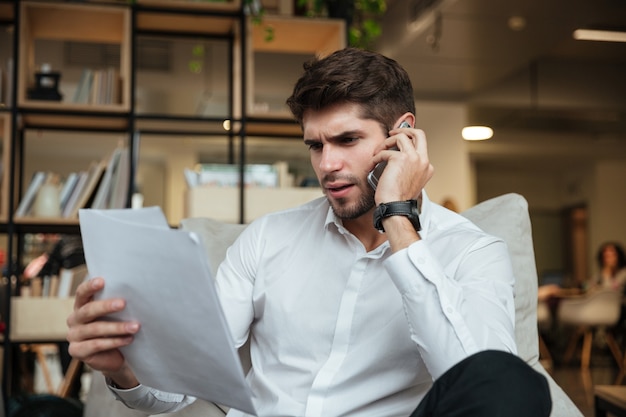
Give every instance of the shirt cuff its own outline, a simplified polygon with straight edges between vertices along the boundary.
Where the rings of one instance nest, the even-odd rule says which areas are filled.
[[[399,251],[388,258],[385,262],[385,266],[390,274],[392,280],[395,284],[401,294],[414,291],[418,288],[424,285],[430,285],[428,275],[428,271],[432,272],[430,264],[431,255],[427,243],[421,240],[411,244],[409,247]],[[407,271],[414,271],[420,276],[421,280],[415,280],[415,274],[407,274]]]
[[[129,389],[125,389],[119,388],[115,385],[113,381],[106,377],[106,384],[108,388],[113,394],[115,397],[124,402],[131,402],[143,398],[150,393],[150,389],[147,387],[140,384],[135,387]]]

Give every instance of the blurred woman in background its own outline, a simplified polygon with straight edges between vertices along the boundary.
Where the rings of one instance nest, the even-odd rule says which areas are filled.
[[[616,242],[605,242],[600,247],[597,253],[598,273],[592,279],[590,283],[592,288],[594,287],[611,288],[615,290],[623,291],[626,281],[626,258],[624,250],[620,244]]]

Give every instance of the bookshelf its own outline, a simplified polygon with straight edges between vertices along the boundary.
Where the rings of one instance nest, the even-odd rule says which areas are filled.
[[[17,216],[15,212],[35,171],[55,172],[64,178],[71,172],[87,168],[92,160],[104,161],[120,141],[128,148],[128,189],[124,205],[129,206],[133,190],[147,178],[154,180],[146,188],[146,202],[163,206],[173,226],[185,215],[185,206],[188,200],[182,169],[199,162],[206,154],[220,162],[242,165],[249,163],[251,150],[269,140],[300,141],[300,130],[281,105],[259,106],[270,90],[284,102],[304,60],[317,54],[324,55],[345,45],[345,25],[343,21],[266,15],[262,26],[254,25],[244,13],[241,1],[205,2],[178,0],[151,0],[95,2],[0,0],[0,25],[13,26],[13,47],[9,55],[14,62],[15,105],[0,108],[0,157],[3,167],[0,183],[0,223],[7,236],[7,255],[16,261],[7,272],[20,281],[23,238],[26,233],[79,233],[77,218]],[[64,340],[65,318],[72,304],[68,299],[22,298],[18,285],[5,291],[2,315],[9,328],[4,343],[3,394],[8,399],[16,377],[11,371],[12,343]],[[97,70],[113,67],[120,92],[112,103],[74,102],[85,69]],[[193,74],[181,72],[187,63],[180,44],[203,44],[207,54],[204,64],[210,83],[193,85]],[[104,67],[66,64],[69,43],[79,44],[86,51],[106,51],[116,57],[107,59]],[[141,52],[146,49],[146,40],[151,45],[169,45],[170,72],[144,69]],[[242,221],[256,217],[255,213],[244,214],[255,206],[252,194],[233,188],[227,190],[230,213],[240,213],[229,220]],[[44,63],[61,76],[57,79],[61,100],[42,99],[32,93],[38,82],[37,73],[49,74]],[[286,201],[308,199],[318,195],[313,190],[296,190],[285,194]],[[266,64],[271,61],[290,64],[280,66],[290,77],[277,76]],[[196,102],[201,88],[211,92],[210,103],[202,103],[202,112]],[[275,35],[270,42],[263,38],[264,25],[272,25]],[[268,83],[262,72],[270,72],[280,80]],[[194,203],[194,213],[210,216]],[[148,188],[160,196],[149,201]],[[42,320],[32,327],[34,311]],[[195,202],[207,197],[201,192]]]
[[[36,61],[38,40],[77,41],[99,44],[111,44],[119,48],[119,65],[115,69],[119,76],[121,93],[119,103],[90,105],[89,111],[98,112],[129,112],[130,105],[130,9],[120,7],[57,3],[39,3],[21,2],[21,16],[19,38],[19,54],[20,58],[18,66],[18,106],[25,108],[52,109],[68,111],[85,110],[85,104],[72,103],[66,96],[61,102],[30,99],[27,94],[28,88],[33,86],[35,74],[43,63]]]

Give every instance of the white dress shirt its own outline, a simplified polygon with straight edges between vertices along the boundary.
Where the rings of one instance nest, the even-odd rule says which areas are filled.
[[[465,218],[431,202],[423,192],[420,241],[392,255],[388,241],[368,253],[357,238],[345,229],[323,197],[299,207],[268,215],[252,223],[229,250],[217,276],[218,292],[237,347],[242,346],[250,336],[252,368],[246,376],[254,394],[253,402],[260,416],[382,416],[409,416],[436,379],[457,362],[480,350],[495,349],[517,353],[514,338],[514,278],[507,248],[503,241],[484,233]],[[174,411],[194,399],[184,396],[164,397],[165,393],[143,386],[116,393],[129,406],[151,412]],[[228,415],[234,417],[247,415],[232,409]]]

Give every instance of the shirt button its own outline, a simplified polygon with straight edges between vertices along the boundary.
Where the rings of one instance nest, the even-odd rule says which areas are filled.
[[[448,314],[453,314],[454,311],[452,307],[448,307],[447,306],[446,311]]]
[[[419,257],[418,259],[417,257],[417,263],[421,265],[423,265],[425,263],[425,259],[423,257]]]

